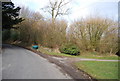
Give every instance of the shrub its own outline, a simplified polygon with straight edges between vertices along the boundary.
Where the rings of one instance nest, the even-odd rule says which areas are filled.
[[[12,41],[15,41],[19,39],[19,35],[17,31],[15,30],[11,30],[11,32],[10,37]]]
[[[76,45],[72,44],[65,44],[61,46],[59,50],[60,50],[61,54],[62,53],[73,55],[80,55],[80,53],[79,49]]]
[[[2,33],[2,42],[4,42],[8,40],[9,38],[10,40],[10,34],[11,34],[10,30],[3,30]]]

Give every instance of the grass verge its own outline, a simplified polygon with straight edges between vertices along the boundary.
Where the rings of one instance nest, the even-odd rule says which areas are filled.
[[[81,61],[74,64],[80,69],[86,72],[94,78],[99,79],[118,79],[118,73],[120,73],[120,71],[118,69],[118,62],[105,62],[91,61]]]
[[[86,58],[95,59],[99,59],[112,60],[116,60],[120,59],[120,57],[116,56],[117,55],[103,54],[103,55],[91,52],[83,52],[78,56],[70,55],[62,53],[57,52],[59,53],[53,51],[53,50],[48,48],[42,47],[41,47],[37,50],[39,51],[46,54],[50,55],[59,56],[72,57]]]

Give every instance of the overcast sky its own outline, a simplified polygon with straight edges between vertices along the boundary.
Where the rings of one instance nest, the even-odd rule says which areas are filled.
[[[69,5],[70,9],[71,7],[71,14],[68,15],[63,17],[64,18],[68,20],[69,21],[74,21],[72,20],[88,17],[86,16],[97,14],[102,16],[111,18],[116,19],[118,18],[118,4],[119,0],[72,0],[70,4]],[[31,10],[36,11],[40,11],[42,14],[43,16],[43,13],[40,9],[46,6],[47,5],[49,0],[10,0],[17,6],[26,6],[30,8]],[[45,15],[47,16],[45,17],[49,17],[48,15],[44,14]]]

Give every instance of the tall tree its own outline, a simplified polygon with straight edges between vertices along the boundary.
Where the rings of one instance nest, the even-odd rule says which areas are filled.
[[[52,19],[56,19],[57,17],[61,15],[65,15],[69,14],[69,10],[71,9],[66,7],[66,6],[69,2],[64,1],[66,0],[55,0],[53,1],[49,0],[49,2],[48,6],[44,7],[46,8],[41,8],[46,12],[47,12],[51,15]]]
[[[3,29],[7,29],[16,28],[13,26],[23,21],[23,19],[19,17],[19,12],[21,8],[20,7],[16,7],[16,9],[14,5],[12,2],[2,2],[2,27]]]

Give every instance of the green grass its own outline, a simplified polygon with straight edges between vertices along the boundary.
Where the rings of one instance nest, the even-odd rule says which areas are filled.
[[[115,54],[111,54],[107,53],[108,54],[102,54],[95,52],[82,52],[80,56],[78,57],[82,58],[86,58],[95,59],[99,59],[112,60],[116,60],[120,59],[120,57],[116,56]]]
[[[93,77],[97,79],[118,79],[118,74],[119,72],[120,73],[119,71],[118,73],[118,66],[118,62],[105,62],[91,61],[83,61],[75,63],[76,66],[80,69],[81,69],[86,72]]]

